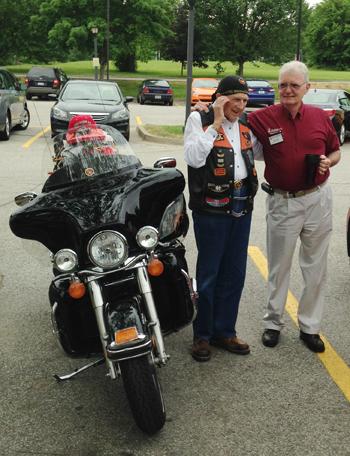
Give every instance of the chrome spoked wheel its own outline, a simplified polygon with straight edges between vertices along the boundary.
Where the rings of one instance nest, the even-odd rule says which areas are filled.
[[[22,122],[20,123],[18,127],[20,130],[24,130],[28,128],[30,120],[30,114],[28,109],[26,107],[25,109],[22,118]]]

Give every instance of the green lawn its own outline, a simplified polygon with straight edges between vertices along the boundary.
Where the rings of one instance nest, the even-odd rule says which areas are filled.
[[[137,88],[141,81],[134,80],[126,80],[123,78],[133,78],[144,79],[152,77],[158,77],[170,79],[180,79],[180,81],[170,81],[174,88],[174,93],[175,99],[186,99],[186,73],[181,77],[181,67],[180,63],[169,61],[159,61],[152,60],[147,63],[141,62],[138,63],[138,69],[136,73],[118,72],[113,63],[110,63],[110,78],[117,81],[121,88],[125,96],[127,95],[136,97],[137,92]],[[244,76],[247,78],[258,78],[270,80],[276,89],[279,66],[276,66],[263,63],[246,63],[244,67]],[[340,81],[339,86],[350,89],[350,71],[339,71],[310,68],[310,76],[312,81]],[[69,77],[81,77],[94,78],[94,71],[91,61],[79,61],[66,63],[54,62],[49,65],[42,66],[59,66],[66,72]],[[193,67],[193,77],[218,77],[214,68],[215,62],[208,62],[208,69]],[[7,66],[6,68],[21,76],[22,80],[28,71],[33,65],[29,64]],[[220,77],[236,73],[237,67],[228,62],[223,62],[222,65],[225,71]]]

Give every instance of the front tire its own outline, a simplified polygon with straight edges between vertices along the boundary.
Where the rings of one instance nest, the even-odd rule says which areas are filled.
[[[24,113],[22,121],[17,127],[20,130],[24,130],[28,128],[30,121],[30,115],[29,111],[26,106],[25,111],[25,113]]]
[[[343,145],[345,141],[346,131],[344,123],[343,123],[340,128],[339,131],[338,136],[340,144],[341,145]]]
[[[154,434],[164,426],[166,416],[161,389],[157,377],[153,361],[150,356],[145,355],[141,357],[136,358],[120,362],[120,369],[127,398],[136,423],[142,431],[150,435]]]
[[[8,113],[7,112],[5,123],[5,127],[3,131],[1,132],[0,133],[0,139],[5,140],[9,140],[10,136],[11,124],[10,114]]]

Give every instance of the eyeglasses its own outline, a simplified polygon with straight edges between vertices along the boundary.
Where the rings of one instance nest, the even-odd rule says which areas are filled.
[[[301,84],[293,83],[279,83],[278,86],[280,90],[287,89],[289,87],[294,90],[299,90],[303,85],[307,83],[306,81]]]

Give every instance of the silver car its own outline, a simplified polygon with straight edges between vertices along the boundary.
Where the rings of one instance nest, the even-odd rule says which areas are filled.
[[[0,69],[0,140],[9,140],[11,130],[15,127],[20,130],[24,130],[28,127],[30,120],[30,114],[27,105],[25,93],[25,86],[21,84],[13,74],[4,69]]]

